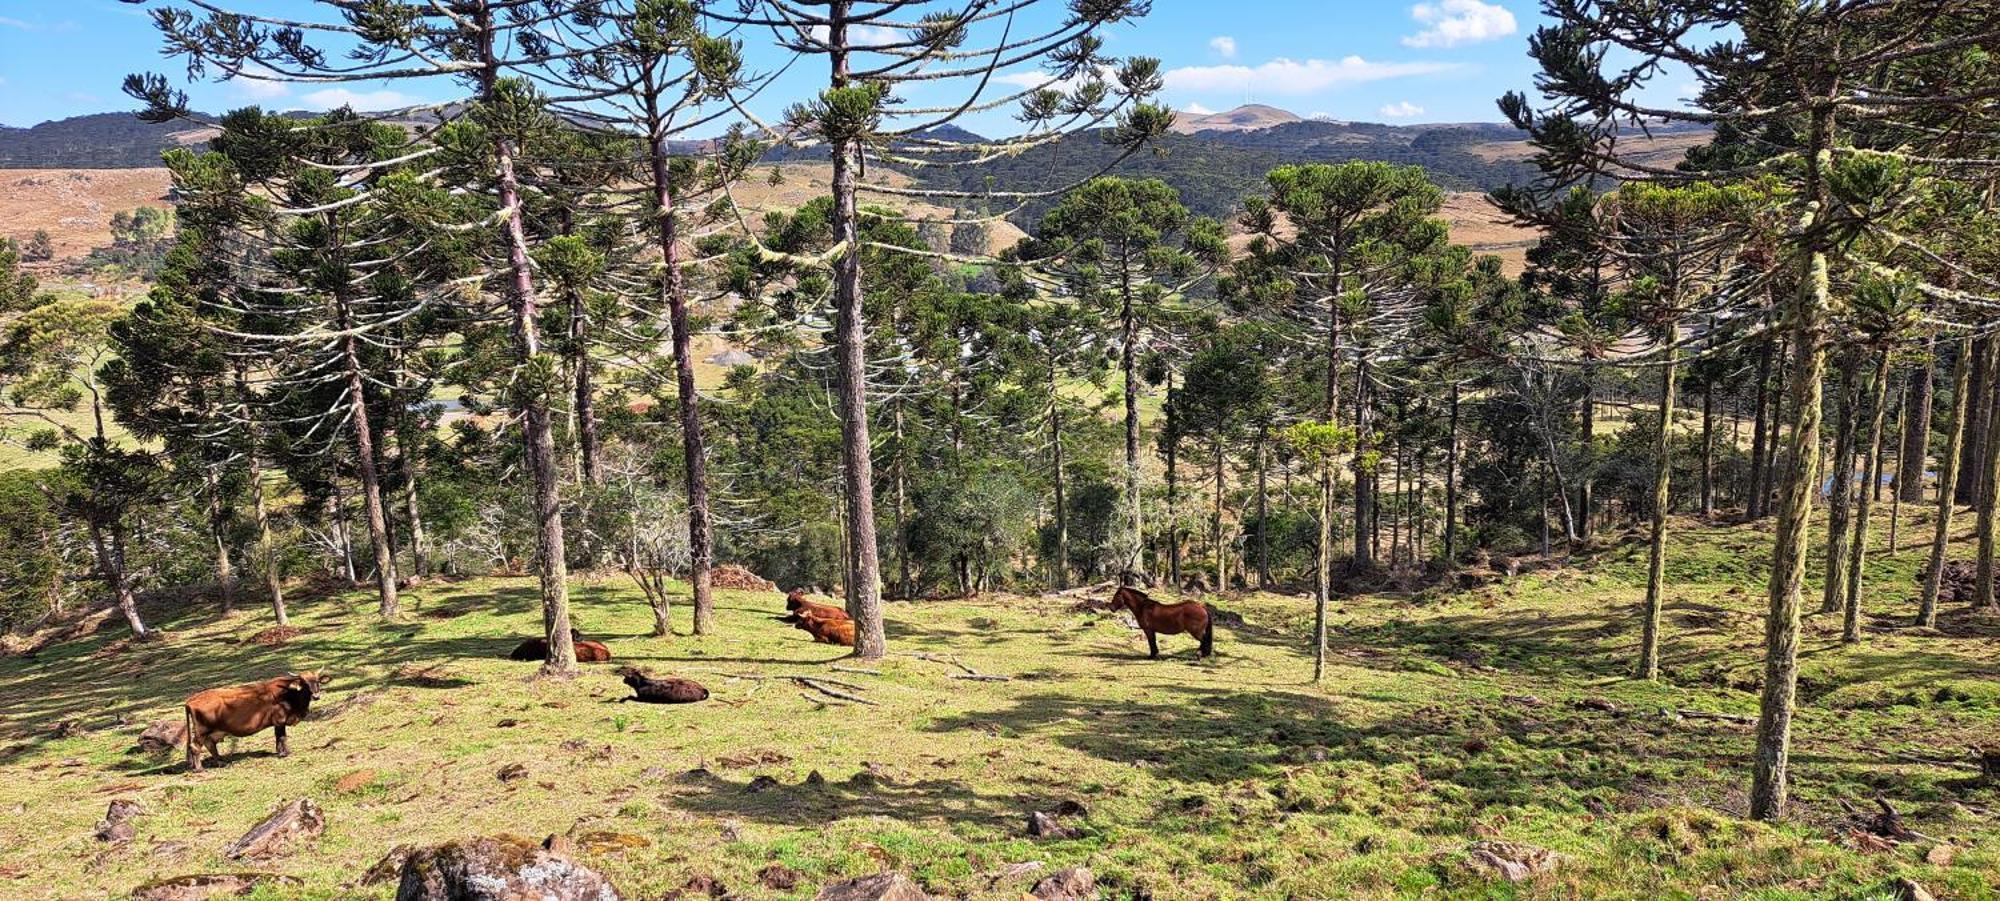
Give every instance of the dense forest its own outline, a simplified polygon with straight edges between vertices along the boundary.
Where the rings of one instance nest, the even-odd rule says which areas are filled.
[[[1073,0],[1023,35],[992,4],[446,0],[435,3],[320,3],[314,25],[171,3],[154,16],[171,55],[218,75],[270,79],[451,77],[464,94],[430,119],[237,110],[210,121],[161,75],[127,79],[144,120],[212,126],[206,145],[168,150],[175,214],[124,221],[120,248],[147,248],[151,291],[134,305],[43,290],[12,242],[0,243],[0,421],[10,442],[59,455],[60,466],[0,474],[0,628],[26,634],[109,608],[134,640],[160,640],[153,612],[191,603],[287,627],[303,599],[347,591],[383,629],[432,615],[407,600],[441,581],[529,575],[544,673],[572,675],[592,651],[575,635],[599,574],[627,579],[644,595],[652,636],[732,637],[716,596],[740,570],[835,597],[857,666],[881,666],[911,635],[891,606],[1115,588],[1219,599],[1281,595],[1304,624],[1281,639],[1323,682],[1345,600],[1389,592],[1413,605],[1625,548],[1644,558],[1640,603],[1613,611],[1620,678],[1669,681],[1696,628],[1676,615],[1675,528],[1745,527],[1760,546],[1737,556],[1761,615],[1752,686],[1741,815],[1775,821],[1789,815],[1806,617],[1838,622],[1836,646],[1882,641],[1879,630],[1994,612],[2000,475],[2000,340],[1995,340],[2000,10],[1984,2],[1721,3],[1551,0],[1530,49],[1540,70],[1532,90],[1497,98],[1510,124],[1425,130],[1303,121],[1254,132],[1173,134],[1156,59],[1110,57],[1099,31],[1143,16],[1144,2]],[[828,84],[772,122],[743,121],[712,141],[718,109],[765,84],[742,60],[748,33],[770,31]],[[1454,242],[1439,215],[1446,193],[1471,187],[1540,236],[1519,274]],[[1004,100],[1021,109],[1018,136],[985,138],[951,125],[963,108]],[[784,209],[746,199],[808,171],[829,164],[827,195]],[[1669,65],[1701,86],[1692,106],[1654,105],[1647,87]],[[1043,64],[1044,83],[996,98],[992,69],[1025,58]],[[1914,540],[1917,576],[1885,589],[1877,569]],[[914,107],[898,95],[919,80],[964,102]],[[1526,162],[1472,149],[1526,141]],[[1662,159],[1659,136],[1687,137],[1689,152]],[[1026,237],[988,248],[1003,219]]]

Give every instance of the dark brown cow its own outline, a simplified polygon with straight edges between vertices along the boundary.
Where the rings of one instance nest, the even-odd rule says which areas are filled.
[[[548,643],[545,637],[527,639],[517,646],[509,655],[511,660],[520,661],[545,661],[548,656]],[[574,644],[583,640],[579,631],[573,628],[569,631]]]
[[[692,703],[706,700],[709,696],[707,689],[694,681],[671,677],[653,677],[636,667],[626,667],[620,671],[625,684],[632,688],[636,696],[633,700],[649,703],[664,703],[671,704]]]
[[[188,764],[192,771],[202,771],[202,751],[211,757],[220,757],[216,741],[219,735],[246,737],[268,728],[275,729],[277,756],[289,756],[286,727],[300,723],[307,715],[311,702],[318,698],[327,680],[321,673],[310,671],[235,686],[205,690],[190,697],[184,707],[187,728],[186,745]]]
[[[850,619],[849,615],[843,608],[809,601],[804,589],[795,589],[786,596],[786,605],[787,615],[780,619],[785,622],[797,623],[802,615],[809,614],[822,619],[835,620],[845,620]]]
[[[816,642],[841,645],[851,647],[855,646],[855,623],[844,615],[838,619],[823,617],[809,610],[802,610],[796,614],[795,627],[805,631],[812,635]]]

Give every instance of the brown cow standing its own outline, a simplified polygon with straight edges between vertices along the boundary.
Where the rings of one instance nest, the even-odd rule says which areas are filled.
[[[315,670],[240,685],[206,690],[189,697],[184,707],[187,725],[186,748],[190,771],[202,771],[202,749],[211,757],[221,757],[215,739],[220,735],[246,737],[270,727],[275,730],[277,755],[281,757],[289,756],[286,728],[302,721],[327,680]]]

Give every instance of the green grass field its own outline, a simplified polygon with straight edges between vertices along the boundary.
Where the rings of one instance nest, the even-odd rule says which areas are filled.
[[[1310,685],[1309,601],[1270,593],[1218,601],[1248,624],[1218,629],[1218,659],[1197,664],[1189,639],[1163,638],[1171,659],[1144,660],[1144,639],[1115,616],[1076,611],[1073,598],[1001,596],[889,606],[892,655],[868,674],[832,670],[844,653],[772,620],[776,593],[722,592],[718,637],[645,638],[650,613],[622,582],[579,583],[574,594],[580,627],[628,663],[704,681],[712,700],[678,708],[626,704],[612,665],[559,681],[502,656],[540,624],[532,580],[486,579],[412,589],[405,622],[379,624],[362,592],[297,603],[298,638],[275,649],[243,642],[268,624],[262,610],[172,617],[167,640],[129,647],[118,628],[0,662],[0,897],[115,897],[153,879],[202,872],[265,870],[297,879],[258,890],[261,897],[390,897],[394,886],[353,884],[393,846],[490,833],[565,834],[631,898],[652,898],[706,875],[741,897],[809,897],[824,881],[896,868],[944,896],[1019,898],[1036,876],[998,877],[1009,864],[1090,865],[1108,897],[1891,897],[1901,875],[1948,899],[2000,895],[2000,791],[1962,764],[1967,744],[2000,742],[2000,622],[1951,608],[1938,631],[1904,629],[1919,550],[1876,555],[1867,643],[1842,648],[1834,616],[1810,621],[1793,767],[1795,812],[1781,827],[1743,821],[1752,727],[1678,712],[1755,714],[1765,534],[1682,521],[1675,546],[1664,684],[1628,680],[1644,566],[1642,545],[1464,593],[1357,597],[1337,603],[1329,678]],[[333,677],[319,714],[293,730],[291,758],[275,759],[269,733],[223,745],[234,756],[202,775],[132,749],[137,732],[199,688],[278,674],[319,667]],[[228,862],[220,850],[283,801],[304,795],[326,808],[329,829],[317,841],[268,862]],[[1510,885],[1464,867],[1468,843],[1488,838],[1532,844],[1563,855],[1554,871]],[[1839,801],[1891,800],[1930,841],[1859,850]],[[143,805],[134,841],[108,849],[90,835],[113,797]],[[782,680],[731,677],[815,674],[855,685],[879,706],[843,705]],[[1026,815],[1078,801],[1073,839],[1027,838]],[[757,875],[775,862],[801,876],[793,890],[770,889]],[[911,654],[945,655],[1006,682],[957,680],[957,667]],[[505,782],[496,774],[518,763],[527,775]],[[1928,533],[1905,520],[1906,543]]]

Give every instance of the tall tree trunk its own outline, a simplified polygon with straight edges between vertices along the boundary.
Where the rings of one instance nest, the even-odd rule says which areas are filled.
[[[87,526],[96,556],[100,575],[113,594],[117,608],[125,618],[134,636],[144,638],[151,634],[142,619],[137,607],[136,595],[132,587],[126,567],[122,526],[116,523],[101,526],[95,522],[88,522]]]
[[[1766,656],[1749,807],[1752,818],[1771,821],[1784,815],[1788,799],[1788,774],[1792,719],[1795,712],[1801,623],[1800,603],[1804,585],[1810,511],[1819,452],[1821,417],[1820,385],[1824,377],[1825,353],[1822,343],[1829,309],[1830,277],[1825,250],[1814,246],[1805,253],[1797,296],[1789,318],[1795,337],[1795,363],[1790,372],[1793,424],[1778,516],[1769,583],[1769,612],[1766,624]],[[1829,147],[1830,112],[1816,112],[1813,127],[1815,147]],[[1824,199],[1817,183],[1824,157],[1816,153],[1812,159],[1811,195]]]
[[[1335,465],[1330,455],[1321,464],[1318,521],[1318,539],[1316,547],[1314,646],[1313,682],[1317,683],[1322,680],[1327,646],[1327,616],[1331,592],[1332,541],[1332,522],[1334,511],[1333,470]]]
[[[262,436],[254,419],[247,426],[247,448],[248,477],[252,493],[254,515],[258,532],[257,547],[257,564],[266,581],[276,624],[280,626],[289,625],[281,574],[278,564],[275,545],[270,526],[260,454]],[[234,367],[235,382],[239,397],[250,398],[246,367],[240,363]]]
[[[1826,553],[1821,614],[1841,613],[1846,602],[1845,573],[1849,550],[1849,535],[1855,490],[1854,459],[1862,390],[1858,354],[1844,354],[1840,370],[1841,397],[1833,453],[1830,463],[1829,513],[1827,529]]]
[[[1969,394],[1975,400],[1968,408],[1969,418],[1966,423],[1966,429],[1955,490],[1959,505],[1975,506],[1979,499],[1979,487],[1984,477],[1982,462],[1986,456],[1985,447],[1989,428],[1990,406],[1980,401],[1991,394],[1991,337],[1984,337],[1976,340],[1973,356],[1974,366]]]
[[[1128,273],[1121,262],[1120,288],[1121,296],[1121,350],[1120,365],[1123,382],[1124,424],[1124,509],[1123,528],[1130,533],[1119,542],[1122,572],[1118,575],[1122,584],[1145,580],[1142,549],[1145,543],[1144,521],[1140,473],[1140,428],[1138,402],[1137,342],[1138,338],[1137,317]]]
[[[1448,439],[1445,480],[1445,521],[1443,527],[1443,547],[1445,564],[1448,569],[1456,570],[1458,555],[1457,534],[1459,497],[1458,483],[1460,452],[1460,435],[1461,388],[1455,378],[1450,389],[1448,425]]]
[[[578,442],[577,455],[582,480],[587,486],[601,485],[601,474],[598,430],[594,407],[593,366],[588,347],[590,339],[588,317],[582,290],[578,290],[569,300],[569,349],[574,382],[572,409]]]
[[[1667,525],[1672,467],[1670,440],[1677,376],[1677,328],[1670,322],[1664,329],[1665,360],[1659,397],[1660,422],[1655,441],[1655,475],[1650,513],[1649,564],[1642,625],[1642,641],[1638,674],[1641,679],[1656,680],[1659,676],[1660,627],[1662,618]]]
[[[208,500],[207,519],[215,557],[215,569],[222,615],[233,613],[235,595],[235,577],[228,534],[228,516],[221,483],[213,467],[203,466],[204,490]]]
[[[1773,341],[1767,338],[1760,346],[1758,359],[1756,396],[1748,487],[1746,491],[1746,516],[1753,521],[1766,516],[1769,496],[1767,464],[1767,422],[1770,405],[1770,378],[1773,353]]]
[[[1712,518],[1714,510],[1713,477],[1714,459],[1714,417],[1713,412],[1714,388],[1712,379],[1704,379],[1702,387],[1702,441],[1700,483],[1700,500],[1701,512],[1704,519]]]
[[[714,544],[706,460],[706,448],[695,375],[687,297],[681,267],[679,219],[674,210],[666,126],[658,107],[658,91],[649,84],[645,97],[650,128],[650,162],[657,235],[662,264],[660,291],[669,315],[675,368],[677,403],[682,436],[684,487],[687,496],[690,549],[689,575],[694,635],[710,635],[715,629],[712,583]]]
[[[289,625],[281,573],[278,563],[275,543],[271,531],[261,465],[258,454],[254,450],[248,455],[254,514],[258,531],[257,551],[259,568],[265,579],[276,625]]]
[[[844,248],[835,262],[836,337],[841,403],[843,459],[846,465],[848,522],[853,562],[849,611],[856,624],[855,656],[864,659],[881,658],[886,652],[875,519],[873,473],[866,393],[866,328],[864,317],[856,169],[859,164],[859,148],[853,140],[840,140],[833,144],[834,237]],[[832,86],[839,88],[848,86],[848,31],[850,0],[831,0],[829,42],[832,48]]]
[[[431,569],[427,536],[421,511],[420,468],[417,456],[421,441],[414,433],[413,417],[405,415],[399,436],[401,469],[404,479],[405,516],[409,523],[409,545],[413,574],[419,577],[429,576]]]
[[[1899,497],[1904,501],[1917,502],[1923,499],[1923,478],[1925,473],[1931,427],[1935,359],[1937,343],[1934,337],[1928,344],[1928,352],[1923,362],[1913,369],[1907,383],[1907,392],[1903,410],[1903,430],[1896,484]]]
[[[358,339],[351,333],[342,339],[342,350],[346,374],[346,385],[353,407],[351,418],[358,472],[362,488],[364,512],[368,525],[376,572],[380,617],[393,620],[400,613],[394,556],[388,538],[388,528],[377,467],[374,436],[366,401],[365,389],[357,349]],[[350,328],[343,307],[342,329]]]
[[[1774,388],[1771,397],[1772,412],[1769,423],[1769,435],[1765,443],[1765,487],[1764,508],[1766,517],[1772,515],[1778,492],[1777,482],[1781,471],[1780,446],[1785,421],[1790,414],[1786,409],[1787,394],[1785,390]],[[1788,357],[1794,352],[1790,345],[1790,338],[1780,341],[1779,349],[1780,359]],[[1782,373],[1773,373],[1782,384]]]
[[[1166,439],[1165,444],[1168,562],[1169,583],[1178,591],[1183,585],[1182,562],[1182,540],[1178,530],[1180,524],[1178,507],[1179,493],[1178,466],[1179,425],[1177,411],[1177,399],[1172,382],[1172,374],[1169,370],[1166,386],[1165,422],[1163,426]]]
[[[349,524],[349,512],[337,473],[331,480],[333,511],[334,515],[333,532],[338,550],[341,556],[342,574],[348,588],[359,588],[359,580],[354,564]]]
[[[1995,561],[1996,503],[2000,501],[2000,430],[1996,430],[1995,404],[2000,401],[2000,342],[1988,337],[1984,360],[1988,374],[1986,395],[1976,395],[1970,399],[1973,405],[1987,410],[1985,441],[1980,462],[1984,472],[1979,481],[1978,505],[1976,511],[1977,558],[1973,605],[1980,608],[1996,607],[1995,586]]]
[[[1875,496],[1874,488],[1881,483],[1883,438],[1892,352],[1885,348],[1880,352],[1874,374],[1871,422],[1864,466],[1870,488],[1859,493],[1854,518],[1854,531],[1846,580],[1845,605],[1843,609],[1843,641],[1848,644],[1860,641],[1861,578],[1864,572],[1870,516]]]
[[[1953,390],[1945,453],[1940,457],[1942,469],[1938,483],[1934,528],[1916,624],[1923,627],[1935,627],[1936,610],[1954,510],[1954,490],[1970,403],[1970,376],[1974,347],[1971,339],[1961,339],[1957,345],[1957,358],[1953,370]]]
[[[1213,463],[1214,493],[1211,526],[1211,541],[1215,554],[1214,568],[1216,576],[1215,591],[1222,592],[1229,588],[1227,558],[1227,547],[1223,540],[1224,484],[1224,443],[1219,436],[1216,442]]]
[[[1580,470],[1577,475],[1575,522],[1570,537],[1587,542],[1592,538],[1594,525],[1595,411],[1597,400],[1597,386],[1594,372],[1586,369],[1585,376],[1584,395],[1581,402],[1580,455]]]
[[[1375,558],[1373,552],[1375,537],[1371,514],[1374,506],[1373,489],[1374,473],[1367,459],[1371,449],[1369,439],[1371,395],[1368,384],[1368,365],[1365,355],[1357,362],[1355,398],[1355,437],[1353,510],[1354,530],[1350,570],[1357,573],[1364,572],[1373,567]]]
[[[575,673],[576,661],[570,621],[565,534],[561,514],[560,492],[547,391],[539,386],[524,386],[520,402],[526,458],[533,482],[539,580],[548,657],[543,670],[561,674]],[[514,164],[516,149],[505,133],[495,130],[491,144],[495,156],[499,209],[503,212],[513,335],[517,365],[525,372],[542,354],[538,325],[539,307],[525,228],[523,206]],[[480,41],[480,93],[483,100],[491,100],[496,90],[501,66],[491,41],[494,32],[491,6],[481,5],[474,14]]]
[[[1062,415],[1060,399],[1057,393],[1056,369],[1052,364],[1049,381],[1050,403],[1050,428],[1054,495],[1055,561],[1053,572],[1055,586],[1058,590],[1068,588],[1069,557],[1068,540],[1068,520],[1066,504],[1066,482],[1064,452],[1062,440]]]
[[[907,522],[907,478],[908,454],[904,442],[904,411],[901,401],[894,404],[893,435],[897,450],[893,468],[894,547],[897,555],[898,579],[898,596],[905,599],[913,597],[915,592],[911,569]],[[1058,497],[1061,492],[1059,471]]]
[[[1269,555],[1268,456],[1268,437],[1261,426],[1255,444],[1256,488],[1256,514],[1259,524],[1257,539],[1257,590],[1269,590],[1272,583]]]

